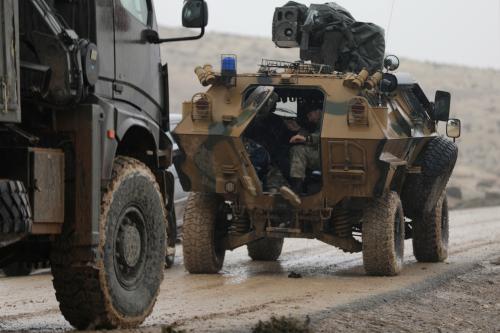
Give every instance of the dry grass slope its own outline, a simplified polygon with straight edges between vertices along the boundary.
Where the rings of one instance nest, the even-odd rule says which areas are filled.
[[[456,198],[461,192],[463,200],[451,198],[452,206],[473,204],[480,205],[500,201],[500,133],[500,71],[480,69],[424,62],[402,59],[401,72],[410,72],[419,81],[431,99],[437,89],[450,91],[453,97],[452,114],[463,121],[463,137],[459,140],[460,152],[459,162],[450,185],[454,190]],[[168,61],[170,69],[171,109],[175,112],[180,112],[182,102],[190,98],[195,93],[203,90],[193,72],[195,66],[210,63],[217,67],[220,61],[220,55],[224,53],[237,54],[239,71],[252,72],[256,70],[262,58],[286,60],[296,60],[298,56],[298,49],[287,50],[276,48],[270,39],[224,34],[210,33],[203,40],[163,45],[164,61]],[[161,36],[179,35],[181,31],[164,27]]]

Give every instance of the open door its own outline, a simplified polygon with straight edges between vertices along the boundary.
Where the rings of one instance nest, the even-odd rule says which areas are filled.
[[[13,122],[17,123],[21,122],[20,95],[20,79],[19,75],[20,71],[19,56],[19,33],[18,10],[18,0],[2,0],[0,3],[0,59],[0,122]]]

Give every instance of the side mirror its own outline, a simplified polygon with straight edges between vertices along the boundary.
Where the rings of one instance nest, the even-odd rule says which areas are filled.
[[[384,64],[383,62],[384,67],[388,72],[395,71],[399,68],[400,64],[400,61],[398,57],[394,55],[388,55],[384,60]]]
[[[447,123],[446,133],[448,137],[453,138],[454,140],[460,137],[461,135],[461,121],[458,119],[449,119]]]
[[[433,120],[438,121],[448,121],[449,119],[450,110],[451,104],[451,94],[448,92],[440,91],[436,91],[434,110],[433,116]]]
[[[189,28],[201,28],[201,32],[197,35],[193,36],[169,38],[160,39],[158,32],[151,29],[147,29],[142,32],[142,37],[144,41],[153,44],[158,44],[170,42],[177,42],[195,40],[202,38],[205,33],[205,28],[208,23],[208,8],[207,3],[203,0],[185,0],[182,15],[183,26]]]
[[[182,23],[184,27],[189,28],[203,28],[207,26],[208,22],[208,8],[207,3],[203,0],[186,0],[182,12]]]
[[[160,40],[159,35],[157,31],[152,29],[147,29],[142,31],[142,39],[147,42],[152,44],[156,44],[160,42]]]

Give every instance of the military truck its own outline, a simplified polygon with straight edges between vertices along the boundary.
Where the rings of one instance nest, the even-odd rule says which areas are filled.
[[[280,257],[284,238],[302,238],[317,239],[351,253],[362,252],[365,271],[371,275],[396,275],[402,270],[405,239],[413,238],[414,253],[418,261],[437,262],[446,260],[448,247],[448,211],[445,188],[457,158],[458,146],[438,133],[439,122],[446,122],[448,137],[460,137],[460,120],[449,118],[451,98],[449,93],[438,90],[434,102],[429,101],[419,84],[407,74],[395,73],[400,61],[394,56],[383,57],[383,53],[364,46],[383,41],[383,31],[376,26],[349,25],[343,17],[348,12],[335,5],[313,5],[301,15],[293,4],[277,8],[274,21],[274,40],[279,47],[301,46],[301,60],[295,62],[263,60],[258,71],[247,74],[237,73],[237,57],[223,54],[220,73],[209,65],[195,69],[200,82],[211,87],[183,104],[183,119],[173,132],[181,153],[173,159],[184,190],[193,192],[189,197],[184,217],[183,253],[185,266],[190,273],[217,273],[222,269],[225,252],[246,245],[252,260],[274,261]],[[291,155],[299,146],[308,144],[317,152],[318,163],[306,163],[305,180],[295,189],[290,174]],[[291,139],[308,126],[307,115],[312,110],[319,110],[318,142],[304,138],[298,145]],[[339,36],[328,38],[319,30],[330,25],[314,16],[334,18],[331,31],[340,31]],[[344,33],[341,29],[352,29],[348,35],[358,38],[357,46],[345,54]],[[304,29],[304,22],[318,22],[321,28]],[[356,60],[363,59],[359,72],[352,72],[360,65]],[[298,161],[310,162],[308,155]],[[312,57],[322,63],[309,62]],[[321,15],[325,9],[331,16]],[[376,50],[385,49],[377,43]],[[349,60],[338,63],[342,57]]]
[[[94,328],[133,327],[141,323],[151,312],[159,291],[165,264],[171,264],[175,241],[175,220],[173,216],[173,176],[168,170],[172,157],[172,143],[165,134],[169,125],[168,67],[161,63],[159,43],[201,38],[208,18],[206,2],[199,0],[186,0],[183,10],[183,25],[189,28],[201,28],[201,34],[192,37],[160,39],[152,0],[87,0],[77,1],[55,0],[3,0],[0,5],[0,149],[0,266],[10,275],[25,274],[33,263],[50,261],[56,295],[62,313],[69,323],[79,329]]]

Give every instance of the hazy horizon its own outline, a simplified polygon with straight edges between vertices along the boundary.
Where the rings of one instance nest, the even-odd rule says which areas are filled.
[[[500,69],[500,0],[479,0],[472,4],[463,0],[422,0],[418,2],[397,0],[339,0],[335,1],[349,10],[358,21],[373,22],[386,29],[387,43],[386,52],[417,60],[476,67]],[[287,0],[254,0],[250,1],[238,0],[208,0],[210,15],[207,31],[271,38],[271,24],[274,8],[284,5]],[[159,24],[172,27],[179,27],[183,0],[154,0]],[[323,1],[298,1],[305,4],[316,3],[323,3]],[[394,3],[394,8],[391,15],[391,9]]]

